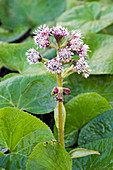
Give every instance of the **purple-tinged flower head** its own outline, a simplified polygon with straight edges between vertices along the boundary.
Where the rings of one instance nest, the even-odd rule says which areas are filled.
[[[27,61],[31,64],[35,64],[41,61],[42,59],[42,58],[39,53],[39,52],[34,49],[29,49],[25,54],[27,57]]]
[[[55,58],[45,63],[46,66],[48,71],[51,71],[53,73],[59,73],[57,74],[61,73],[63,68],[62,67],[62,63]]]
[[[46,27],[45,23],[42,27],[42,24],[39,28],[38,26],[38,30],[35,30],[34,35],[35,33],[34,40],[38,47],[43,48],[47,47],[48,45],[49,47],[49,39],[50,31],[48,27],[47,25]]]
[[[91,51],[89,50],[89,46],[85,44],[80,48],[80,49],[78,53],[78,54],[80,58],[88,56],[87,55],[87,51]]]
[[[68,39],[68,43],[67,44],[71,49],[72,51],[77,52],[80,50],[81,46],[83,46],[83,39],[82,41],[81,37],[82,39],[81,34],[79,31],[75,30],[74,29],[71,33],[70,37]]]
[[[77,30],[72,30],[71,34],[70,39],[76,39],[74,38],[81,39],[82,38],[81,33]]]
[[[71,49],[67,47],[65,48],[60,49],[59,54],[58,52],[57,60],[64,62],[69,62],[72,57],[74,54],[72,51],[71,53]]]
[[[81,58],[76,62],[74,66],[76,67],[74,67],[76,72],[78,72],[78,74],[82,73],[82,71],[84,76],[86,79],[89,75],[91,71],[89,68],[89,66],[87,62],[85,60],[83,56],[82,58]]]
[[[69,43],[71,50],[74,51],[78,52],[80,49],[80,48],[83,44],[83,40],[82,40],[79,38],[76,38],[72,39]]]
[[[57,26],[50,29],[50,30],[52,34],[52,36],[53,34],[56,39],[60,39],[65,37],[69,35],[68,30],[65,28],[61,26]]]

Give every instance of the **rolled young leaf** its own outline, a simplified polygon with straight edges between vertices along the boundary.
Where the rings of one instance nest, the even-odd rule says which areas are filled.
[[[83,148],[79,148],[75,149],[69,152],[69,153],[71,157],[72,158],[76,158],[83,157],[94,154],[100,155],[100,153],[98,151],[90,150]]]
[[[56,127],[58,128],[58,103],[54,110],[54,118]],[[66,111],[64,106],[62,102],[62,106],[63,118],[63,124],[65,127],[66,115]]]

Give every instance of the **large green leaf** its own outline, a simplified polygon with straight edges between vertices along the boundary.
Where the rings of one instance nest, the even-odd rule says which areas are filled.
[[[101,95],[106,98],[111,106],[113,106],[113,77],[112,75],[98,75],[96,76],[92,75],[88,78],[86,79],[83,77],[77,74],[74,74],[70,76],[65,80],[69,83],[66,85],[64,85],[68,88],[70,88],[71,92],[71,94],[66,96],[65,97],[65,102],[66,102],[75,96],[81,93],[90,92],[95,92]]]
[[[15,28],[13,32],[7,31],[9,30],[1,29],[0,30],[0,41],[11,42],[18,40],[20,38],[29,30],[27,26],[26,28],[25,26],[23,27],[19,27]]]
[[[67,117],[65,127],[65,133],[67,136],[71,133],[74,132],[72,138],[70,139],[71,141],[71,145],[73,144],[77,141],[74,141],[75,135],[76,135],[75,130],[82,128],[82,127],[92,119],[97,116],[106,111],[111,109],[111,108],[106,99],[96,93],[83,93],[85,94],[81,94],[71,99],[65,106],[67,115],[65,116]],[[67,141],[66,146],[70,145]]]
[[[5,80],[1,82],[0,83],[0,108],[6,107],[8,106],[16,108],[23,110],[26,110],[33,113],[39,114],[48,113],[54,110],[55,106],[56,106],[56,102],[54,98],[51,94],[52,89],[56,86],[56,81],[50,77],[49,77],[46,75],[33,76],[27,75],[29,76],[14,76]]]
[[[27,69],[29,67],[29,63],[28,63],[26,58],[28,57],[25,56],[25,52],[31,48],[35,47],[34,46],[33,44],[35,43],[32,42],[28,42],[30,43],[13,44],[8,44],[0,45],[0,64],[5,65],[3,66],[8,67],[14,70],[16,70],[20,72],[20,73]]]
[[[113,5],[112,5],[105,10],[106,11],[101,11],[100,8],[100,4],[97,2],[90,2],[92,3],[87,3],[84,5],[75,7],[65,12],[59,17],[57,21],[58,21],[58,25],[62,25],[67,27],[71,30],[74,29],[78,29],[82,31],[83,33],[90,32],[99,32],[99,31],[113,23]]]
[[[66,1],[64,0],[63,1],[57,0],[52,1],[50,0],[29,0],[1,0],[0,3],[0,16],[3,26],[4,26],[10,29],[14,29],[15,26],[23,24],[29,26],[30,28],[34,26],[42,24],[48,21],[52,21],[53,20],[61,14],[65,9]]]
[[[102,138],[113,137],[113,110],[109,110],[111,111],[108,111],[98,116],[92,120],[85,126],[82,129],[79,135],[79,139],[78,140],[79,144],[83,144],[91,142],[95,140],[101,139]]]
[[[35,147],[33,151],[29,157],[27,165],[27,169],[30,170],[38,170],[36,169],[45,170],[43,169],[50,170],[71,170],[72,168],[72,163],[71,158],[64,148],[57,142],[53,141],[46,143],[44,142],[39,144]]]
[[[27,50],[29,50],[31,48],[35,48],[38,46],[34,45],[34,43],[33,41],[29,41],[31,42],[27,42],[18,44],[8,44],[0,45],[0,64],[3,65],[11,70],[15,70],[21,73],[29,75],[34,75],[47,74],[47,75],[56,79],[56,76],[53,74],[48,72],[44,64],[40,63],[30,65],[27,60],[27,58],[25,54]],[[55,51],[48,49],[49,50],[40,51],[42,57],[50,57],[50,55],[54,56],[55,52]]]
[[[88,34],[85,39],[85,43],[88,44],[92,52],[90,53],[89,54],[89,58],[90,58],[89,62],[92,68],[92,70],[91,74],[113,74],[113,47],[112,49],[113,43],[113,36],[98,34]]]
[[[80,169],[87,170],[109,170],[113,169],[113,137],[111,138],[109,138],[98,140],[95,141],[85,145],[82,145],[83,148],[95,150],[99,151],[102,154],[100,155],[93,155],[81,158],[73,159],[73,170],[82,170]]]
[[[54,138],[50,129],[45,124],[35,117],[25,112],[21,111],[17,109],[11,108],[3,108],[5,109],[0,109],[0,146],[4,147],[9,149],[10,153],[9,154],[5,154],[4,156],[0,158],[0,167],[2,167],[8,169],[25,169],[25,163],[28,158],[29,155],[32,151],[35,145],[41,142],[45,141],[49,141],[53,139],[55,139]]]

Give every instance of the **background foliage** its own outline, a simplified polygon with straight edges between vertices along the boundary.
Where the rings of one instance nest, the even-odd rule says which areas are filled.
[[[59,169],[64,169],[73,167],[73,170],[82,169],[86,170],[101,169],[113,169],[113,163],[113,94],[113,13],[113,4],[112,0],[98,0],[94,1],[90,0],[48,0],[44,1],[36,0],[0,0],[0,85],[0,154],[0,168],[17,169],[30,169],[40,167],[42,170],[45,166],[51,169],[55,166]],[[35,46],[33,42],[33,32],[39,25],[45,23],[50,26],[57,25],[61,25],[66,27],[70,30],[75,29],[79,29],[84,37],[85,43],[89,45],[91,51],[89,54],[89,61],[92,71],[91,75],[87,80],[80,75],[74,74],[65,79],[65,86],[71,89],[71,95],[65,97],[65,102],[64,102],[67,114],[65,128],[65,145],[69,151],[76,147],[83,147],[89,149],[101,151],[101,156],[93,155],[82,158],[73,158],[73,166],[68,153],[57,143],[50,141],[57,137],[57,130],[54,121],[53,111],[56,105],[55,99],[51,96],[51,91],[56,84],[56,76],[48,72],[41,62],[34,65],[29,65],[26,59],[25,52],[30,48]],[[56,56],[55,50],[46,49],[44,50],[40,50],[41,55],[49,59]],[[47,163],[48,158],[48,153],[52,153],[51,154]],[[46,122],[50,127],[50,128],[46,125],[42,122]],[[34,155],[39,153],[35,160]],[[66,164],[62,163],[65,159]],[[54,137],[51,131],[54,131]],[[57,164],[54,163],[57,158]],[[44,151],[45,155],[41,152]],[[54,155],[60,155],[58,157]],[[41,122],[38,118],[42,120]]]

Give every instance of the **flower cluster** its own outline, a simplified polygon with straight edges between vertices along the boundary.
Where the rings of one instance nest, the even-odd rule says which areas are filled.
[[[61,73],[63,69],[62,64],[62,63],[55,58],[56,59],[53,59],[47,62],[45,62],[45,64],[47,68],[47,70],[52,72],[53,73],[57,73],[57,74]]]
[[[87,53],[89,50],[89,49],[88,45],[84,44],[82,38],[81,34],[79,31],[75,30],[71,31],[70,35],[67,29],[62,27],[63,26],[57,26],[50,29],[49,28],[49,27],[44,24],[44,25],[37,28],[39,29],[34,32],[35,35],[34,38],[35,43],[38,47],[39,48],[52,47],[56,49],[57,49],[57,54],[56,58],[53,59],[44,63],[47,68],[47,70],[52,72],[53,73],[59,74],[59,73],[63,72],[63,65],[72,62],[73,69],[73,67],[75,68],[70,71],[74,72],[78,72],[78,74],[83,73],[83,74],[86,79],[89,75],[91,71],[87,63],[87,60],[85,60],[87,57]],[[35,49],[31,49],[27,52],[26,53],[28,62],[30,62],[30,64],[33,64],[38,62],[42,59],[39,53]],[[77,60],[76,64],[73,64],[73,57],[76,53],[80,59],[78,60]],[[50,38],[51,34],[56,39],[56,43],[52,43]],[[62,41],[65,37],[65,41],[63,43]]]
[[[50,31],[48,27],[44,24],[44,25],[37,28],[39,29],[34,32],[35,36],[34,35],[34,40],[38,47],[43,48],[47,47],[48,45],[49,47],[49,39]]]
[[[58,27],[54,27],[50,29],[52,34],[52,36],[53,34],[55,38],[63,38],[69,35],[68,30],[67,29],[60,26],[56,26]]]
[[[82,71],[84,76],[86,79],[89,75],[91,71],[89,68],[89,66],[84,58],[83,57],[81,58],[76,62],[73,64],[74,66],[75,71],[78,72],[79,75]]]
[[[80,58],[85,57],[87,57],[87,51],[89,51],[89,46],[85,44],[81,47],[80,48],[78,52],[78,55]]]
[[[64,62],[69,62],[71,58],[74,54],[75,53],[71,52],[71,49],[67,47],[65,48],[60,49],[60,50],[57,57],[58,60],[63,62],[66,63]]]
[[[41,61],[42,59],[39,53],[40,52],[38,52],[34,49],[30,49],[25,53],[27,57],[27,61],[31,64],[35,64]]]

